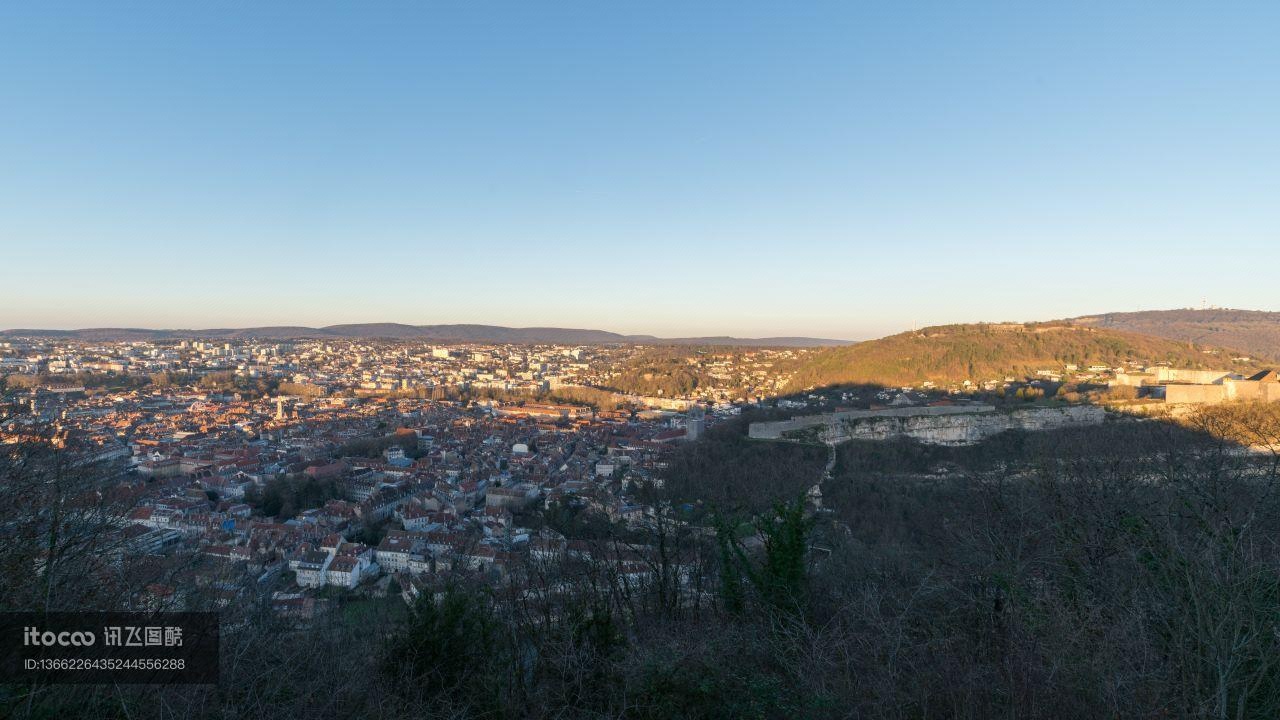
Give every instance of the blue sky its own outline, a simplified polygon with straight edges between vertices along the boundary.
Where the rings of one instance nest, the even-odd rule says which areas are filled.
[[[939,322],[1045,319],[1106,311],[1211,305],[1280,310],[1276,248],[1280,242],[1280,3],[892,3],[472,2],[449,3],[0,3],[0,327],[203,327],[379,321],[574,326],[659,334],[812,335],[861,339]]]

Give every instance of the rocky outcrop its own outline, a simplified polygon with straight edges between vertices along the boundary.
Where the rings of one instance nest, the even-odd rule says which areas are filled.
[[[926,443],[948,445],[964,445],[975,444],[988,437],[1010,430],[1039,431],[1071,426],[1100,424],[1105,417],[1105,410],[1099,406],[1082,405],[1024,408],[1001,410],[989,405],[901,408],[878,411],[853,411],[800,417],[785,421],[754,423],[750,425],[749,436],[758,439],[813,441],[835,444],[851,440],[886,440],[907,436]]]

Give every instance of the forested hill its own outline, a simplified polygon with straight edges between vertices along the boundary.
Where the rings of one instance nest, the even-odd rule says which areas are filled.
[[[1271,359],[1280,359],[1280,312],[1221,309],[1175,310],[1111,313],[1073,319],[1076,323],[1096,327],[1130,331],[1172,339],[1235,348],[1250,354]]]
[[[1041,369],[1062,370],[1067,363],[1084,368],[1097,363],[1112,366],[1131,360],[1147,364],[1167,362],[1176,367],[1251,369],[1251,364],[1232,361],[1233,351],[1208,348],[1140,334],[1061,323],[1036,324],[981,324],[932,327],[844,347],[830,348],[814,354],[802,362],[789,386],[794,391],[805,387],[858,383],[871,383],[897,386],[930,381],[941,383],[976,382],[1032,374]]]

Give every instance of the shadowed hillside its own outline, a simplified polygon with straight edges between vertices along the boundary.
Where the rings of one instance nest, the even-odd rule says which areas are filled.
[[[1076,318],[1075,322],[1084,325],[1135,332],[1172,339],[1239,349],[1253,355],[1273,359],[1280,358],[1280,312],[1221,309],[1180,309],[1176,310],[1112,313]]]
[[[1096,363],[1113,367],[1128,361],[1148,363],[1166,362],[1176,367],[1249,368],[1247,363],[1234,362],[1232,351],[1205,348],[1146,335],[1060,323],[1035,324],[981,324],[932,327],[844,347],[832,348],[813,354],[801,364],[789,387],[793,388],[860,383],[900,385],[929,381],[941,383],[998,379],[1010,375],[1032,374],[1041,369],[1061,370],[1068,363],[1084,368]]]

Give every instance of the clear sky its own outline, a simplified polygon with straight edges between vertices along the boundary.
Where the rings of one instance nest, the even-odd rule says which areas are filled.
[[[941,322],[1046,319],[1097,312],[1211,305],[1280,311],[1280,2],[659,2],[169,2],[0,2],[0,327],[210,327],[379,321],[573,326],[658,334],[815,335],[857,339]]]

